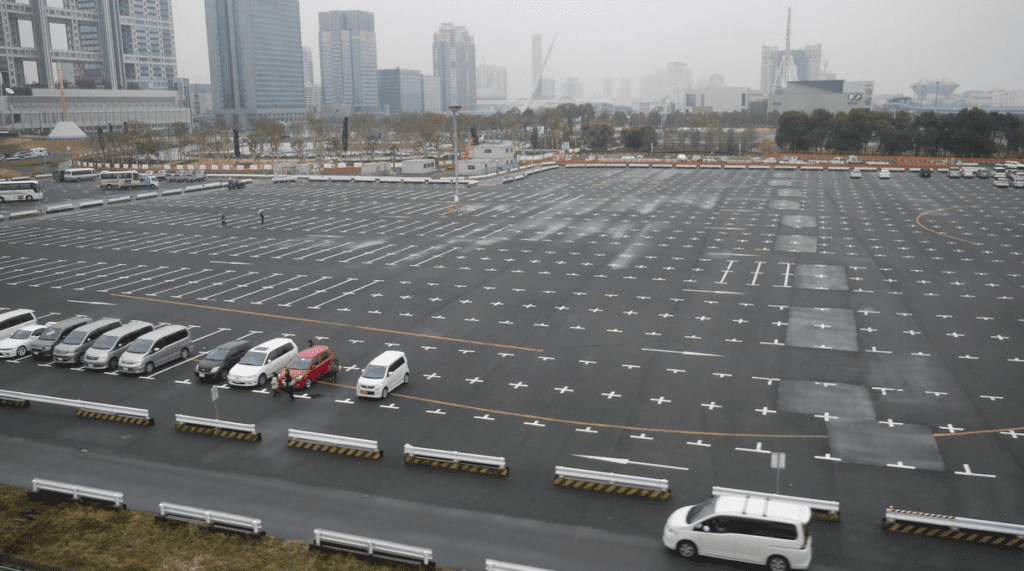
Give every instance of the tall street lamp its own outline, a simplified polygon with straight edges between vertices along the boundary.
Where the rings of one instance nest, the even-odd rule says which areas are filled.
[[[453,123],[454,129],[453,140],[454,156],[455,178],[455,193],[454,204],[455,214],[458,215],[460,206],[459,199],[459,184],[458,161],[459,154],[458,145],[458,139],[457,118],[461,105],[450,105],[449,108],[453,115]]]

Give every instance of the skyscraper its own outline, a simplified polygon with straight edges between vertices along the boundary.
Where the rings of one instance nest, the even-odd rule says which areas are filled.
[[[303,79],[305,102],[306,108],[311,112],[315,112],[320,106],[320,87],[315,81],[314,70],[312,56],[312,50],[307,46],[302,46],[302,57]]]
[[[394,69],[378,70],[378,83],[380,108],[383,112],[386,108],[390,113],[419,113],[423,111],[423,77],[419,71],[396,68]]]
[[[60,70],[68,87],[106,87],[112,89],[169,89],[177,76],[171,0],[80,0],[51,7],[48,2],[19,2],[4,0],[0,5],[0,17],[4,22],[0,46],[3,56],[0,66],[0,79],[4,87],[37,84],[46,89],[59,87],[57,58],[61,63]]]
[[[319,31],[322,92],[322,105],[325,113],[344,114],[354,111],[377,111],[379,102],[376,45],[376,39],[373,13],[354,10],[323,12],[319,13]]]
[[[533,97],[540,98],[542,94],[541,80],[543,69],[542,34],[536,34],[532,36],[532,83],[530,88],[533,93]]]
[[[433,54],[434,75],[440,78],[443,106],[460,105],[466,111],[476,110],[476,78],[475,47],[473,38],[464,26],[455,26],[450,23],[444,23],[434,35]]]
[[[306,112],[301,61],[301,48],[298,0],[205,0],[211,78],[215,115],[227,116],[231,123],[243,126],[248,121],[257,117],[294,121],[303,118]]]
[[[809,45],[800,50],[790,49],[796,69],[797,81],[815,81],[821,79],[821,60],[822,52],[820,43],[816,45]],[[786,51],[775,46],[762,46],[762,55],[760,88],[762,92],[767,93],[771,92],[778,69]]]
[[[496,65],[484,64],[477,67],[477,99],[502,100],[507,99],[507,68]]]

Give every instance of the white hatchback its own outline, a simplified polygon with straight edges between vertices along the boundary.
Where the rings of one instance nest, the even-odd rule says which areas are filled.
[[[409,368],[407,359],[403,351],[385,351],[367,365],[357,383],[357,393],[358,397],[379,398],[384,398],[388,396],[389,392],[401,385],[407,383],[409,379]]]
[[[21,327],[17,330],[8,338],[0,340],[0,358],[6,359],[25,356],[29,351],[28,345],[46,330],[46,325],[40,324],[32,324]]]
[[[681,508],[672,513],[666,522],[663,532],[663,545],[683,558],[692,559],[699,555],[765,565],[772,571],[809,568],[812,556],[812,542],[807,528],[811,515],[810,508],[796,504],[747,496],[722,495],[713,497],[696,505]]]
[[[886,169],[882,169],[879,173],[879,179],[890,179],[891,177],[890,171]]]
[[[263,343],[249,350],[230,370],[228,374],[228,383],[233,386],[263,386],[270,377],[280,372],[298,352],[297,346],[292,340],[285,338],[277,338]]]

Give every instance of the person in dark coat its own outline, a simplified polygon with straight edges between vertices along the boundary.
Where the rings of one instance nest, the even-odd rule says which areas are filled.
[[[290,371],[285,367],[284,372],[284,377],[282,385],[289,396],[291,401],[294,401],[294,385],[295,383],[290,374]]]

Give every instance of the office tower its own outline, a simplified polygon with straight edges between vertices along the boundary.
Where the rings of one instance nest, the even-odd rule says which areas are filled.
[[[433,113],[438,113],[447,112],[447,109],[443,107],[442,103],[441,88],[441,81],[439,77],[423,75],[422,78],[423,108],[424,112]]]
[[[376,112],[379,104],[376,41],[373,13],[356,10],[323,12],[319,13],[319,32],[322,93],[322,106],[325,113],[336,114],[346,114],[350,112]]]
[[[540,98],[542,95],[540,83],[543,71],[542,34],[536,34],[532,36],[532,83],[530,88],[535,98]]]
[[[314,69],[312,57],[312,50],[307,46],[302,46],[302,58],[303,80],[305,106],[311,113],[315,113],[320,107],[320,86],[315,82]]]
[[[381,111],[387,110],[392,113],[418,113],[423,111],[423,80],[421,72],[413,70],[396,69],[378,70],[379,107]]]
[[[507,68],[494,65],[484,64],[477,67],[477,98],[480,100],[503,100],[507,99]]]
[[[821,59],[822,53],[821,44],[809,45],[800,50],[790,50],[795,68],[798,81],[815,81],[821,79]],[[775,78],[785,54],[785,50],[774,46],[762,46],[762,55],[760,89],[764,93],[768,93],[772,90]]]
[[[563,85],[562,94],[564,98],[571,100],[579,100],[584,98],[582,81],[578,78],[574,77],[567,77]]]
[[[244,126],[249,121],[258,117],[287,121],[301,120],[306,114],[303,78],[298,0],[205,0],[211,78],[215,115],[226,116],[232,125]]]
[[[4,23],[0,41],[0,79],[4,87],[36,85],[43,88],[59,88],[58,73],[62,73],[66,87],[124,89],[172,89],[177,73],[171,5],[171,0],[79,0],[52,7],[46,2],[3,0],[0,4],[0,17]]]
[[[603,82],[603,87],[602,96],[610,99],[614,96],[614,80],[610,78],[606,78]]]
[[[434,75],[441,79],[441,92],[443,105],[447,111],[447,106],[460,105],[464,111],[473,111],[476,107],[476,78],[475,47],[473,39],[464,26],[455,26],[450,23],[444,23],[434,35],[433,54]]]

